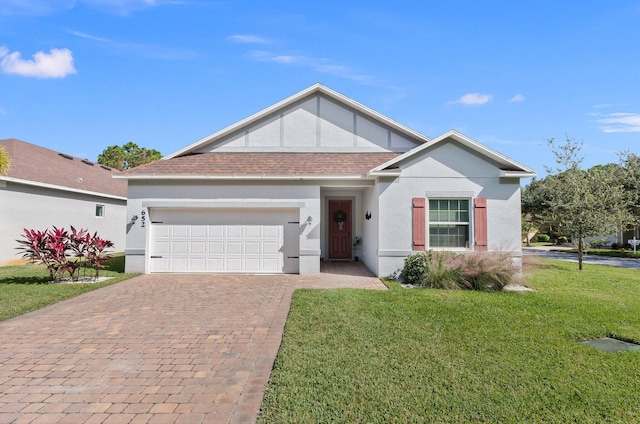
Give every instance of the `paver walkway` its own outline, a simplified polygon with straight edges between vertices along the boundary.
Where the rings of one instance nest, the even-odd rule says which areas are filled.
[[[293,290],[300,287],[319,288],[350,287],[377,289],[387,288],[358,264],[325,264],[323,273],[317,276],[271,275],[145,275],[107,287],[7,321],[0,322],[0,423],[250,423],[256,420],[264,390],[280,344]]]

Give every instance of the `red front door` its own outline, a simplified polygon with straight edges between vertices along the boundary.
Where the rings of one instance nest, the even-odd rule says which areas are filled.
[[[329,234],[329,259],[346,259],[350,260],[352,257],[352,242],[351,231],[352,225],[351,200],[329,200],[328,212]]]

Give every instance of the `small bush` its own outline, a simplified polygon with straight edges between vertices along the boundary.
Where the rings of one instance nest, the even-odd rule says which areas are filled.
[[[430,253],[426,251],[423,251],[407,256],[404,261],[404,267],[401,272],[400,275],[401,280],[408,284],[416,285],[420,285],[424,279],[427,273]]]
[[[540,233],[536,235],[536,241],[539,242],[548,242],[550,241],[550,237],[548,234],[542,233]]]
[[[606,246],[610,242],[608,238],[604,237],[602,238],[594,238],[589,241],[589,244],[591,248],[600,249]]]
[[[513,264],[509,254],[490,252],[472,252],[461,254],[444,251],[426,251],[410,255],[405,260],[405,266],[400,275],[405,283],[428,288],[486,290],[502,290],[507,285],[514,281],[519,271]]]
[[[569,238],[566,236],[559,236],[556,241],[556,244],[561,245],[559,244],[564,244],[569,242]]]

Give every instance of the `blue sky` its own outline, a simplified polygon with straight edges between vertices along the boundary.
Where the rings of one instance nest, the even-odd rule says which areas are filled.
[[[141,146],[158,149],[166,155],[242,119],[313,84],[319,82],[432,138],[452,128],[544,174],[544,165],[553,165],[553,157],[545,142],[547,138],[565,139],[565,135],[583,141],[584,167],[617,161],[619,151],[640,152],[640,2],[623,0],[547,1],[313,1],[93,0],[0,0],[0,138],[15,138],[92,160],[108,146],[132,141]]]

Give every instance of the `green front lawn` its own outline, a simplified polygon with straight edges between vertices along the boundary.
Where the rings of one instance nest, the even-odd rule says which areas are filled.
[[[71,284],[49,283],[50,278],[48,272],[44,266],[36,265],[21,265],[0,267],[0,321],[17,316],[83,293],[113,284],[132,277],[135,274],[124,274],[124,255],[120,254],[113,257],[106,265],[106,269],[100,271],[100,276],[113,277],[106,281],[98,283],[77,283]],[[87,270],[87,275],[93,275],[95,270]]]
[[[267,388],[259,423],[295,422],[300,423],[339,422],[347,423],[426,422],[471,423],[640,422],[640,352],[605,353],[580,344],[579,340],[611,335],[640,342],[640,272],[607,267],[589,266],[580,273],[571,262],[546,261],[547,266],[535,269],[529,276],[530,285],[539,291],[524,293],[492,293],[419,289],[404,289],[392,281],[388,292],[357,290],[299,290],[295,292],[281,348]]]

